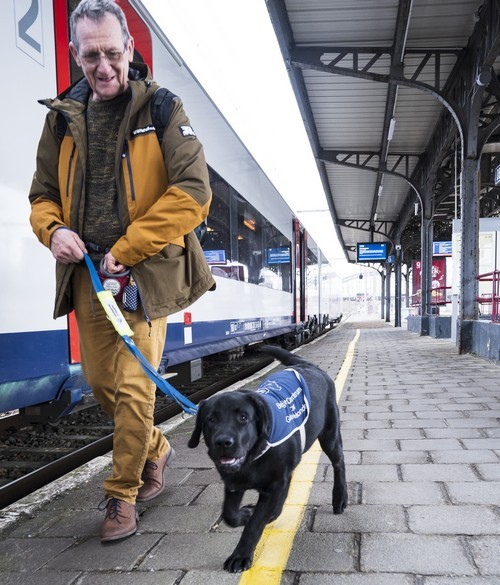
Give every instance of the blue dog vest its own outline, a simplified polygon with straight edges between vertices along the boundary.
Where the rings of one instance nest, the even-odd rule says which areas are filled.
[[[272,426],[266,450],[285,441],[294,433],[298,431],[301,433],[302,451],[305,445],[305,434],[304,427],[309,415],[310,403],[310,393],[304,378],[292,368],[288,368],[268,378],[260,385],[257,391],[266,401],[271,410],[272,418]]]

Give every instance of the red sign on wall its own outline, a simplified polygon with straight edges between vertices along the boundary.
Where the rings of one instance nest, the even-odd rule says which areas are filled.
[[[431,302],[434,304],[444,304],[446,301],[446,291],[444,287],[446,287],[446,260],[443,258],[434,258],[432,262],[431,297]],[[413,304],[419,304],[421,301],[421,260],[414,260],[412,269],[413,275]]]

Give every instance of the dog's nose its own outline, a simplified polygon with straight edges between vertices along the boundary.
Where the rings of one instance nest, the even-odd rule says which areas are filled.
[[[233,438],[229,436],[220,436],[215,439],[215,443],[217,447],[222,448],[228,448],[232,446],[233,446],[234,442]]]

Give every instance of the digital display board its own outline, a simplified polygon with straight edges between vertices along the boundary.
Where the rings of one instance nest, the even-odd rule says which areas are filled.
[[[387,260],[388,252],[388,242],[370,242],[368,243],[357,243],[357,262],[384,262]]]
[[[226,259],[225,250],[204,250],[205,257],[208,264],[214,264],[225,263]]]
[[[290,263],[290,247],[281,247],[279,248],[267,248],[267,258],[268,264],[273,264]]]

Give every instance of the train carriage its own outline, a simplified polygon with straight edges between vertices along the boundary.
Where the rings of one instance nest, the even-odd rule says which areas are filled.
[[[120,4],[126,13],[136,44],[135,59],[147,62],[157,81],[182,98],[192,125],[203,144],[210,172],[213,200],[203,243],[205,255],[217,283],[216,291],[207,293],[189,308],[169,317],[162,368],[172,370],[215,353],[231,350],[265,339],[295,340],[299,342],[323,329],[330,318],[339,314],[339,282],[334,271],[281,196],[140,2],[135,0],[120,0]],[[76,325],[72,316],[52,320],[54,289],[54,261],[50,252],[38,243],[30,228],[28,194],[34,168],[37,145],[46,111],[36,100],[55,95],[81,76],[81,72],[71,59],[68,48],[68,16],[78,0],[15,0],[6,5],[1,23],[1,43],[12,83],[10,93],[4,92],[4,137],[2,141],[0,214],[2,223],[0,254],[3,282],[0,292],[0,412],[21,408],[30,417],[54,418],[70,411],[88,389],[81,373]]]

